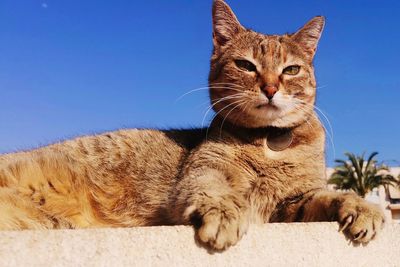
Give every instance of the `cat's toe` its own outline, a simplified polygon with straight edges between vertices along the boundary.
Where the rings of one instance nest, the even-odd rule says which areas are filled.
[[[373,239],[380,231],[382,227],[383,223],[383,216],[379,213],[372,210],[365,210],[365,206],[363,211],[359,212],[358,216],[355,221],[349,229],[349,233],[355,242],[363,243],[367,243]]]
[[[198,239],[209,247],[214,250],[223,250],[235,244],[240,240],[247,230],[248,226],[248,222],[245,217],[238,214],[233,215],[231,214],[227,216],[228,212],[217,209],[212,209],[203,216],[202,220],[202,224],[197,232]]]
[[[346,202],[345,200],[342,207],[339,211],[339,221],[341,225],[341,230],[353,241],[357,243],[367,243],[376,237],[376,236],[381,230],[383,226],[384,218],[383,212],[381,210],[377,205],[371,204],[364,201],[350,201]]]

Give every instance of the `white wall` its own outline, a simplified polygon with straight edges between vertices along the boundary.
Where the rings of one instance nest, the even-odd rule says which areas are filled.
[[[238,245],[222,253],[210,253],[195,243],[193,228],[181,226],[173,227],[150,227],[146,228],[44,231],[0,232],[0,266],[132,266],[210,266],[214,267],[227,266],[351,266],[400,266],[400,225],[387,225],[383,233],[375,240],[366,246],[355,246],[347,241],[343,235],[338,232],[338,225],[334,223],[315,223],[311,224],[269,224],[262,226],[252,226],[250,231]]]

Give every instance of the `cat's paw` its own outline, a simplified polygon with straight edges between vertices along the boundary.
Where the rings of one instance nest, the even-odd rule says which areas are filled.
[[[378,205],[371,204],[360,198],[352,194],[347,194],[341,203],[338,208],[338,220],[340,224],[340,230],[351,240],[358,243],[366,243],[370,241],[382,230],[384,222],[384,214]]]
[[[225,200],[219,203],[214,203],[214,205],[200,205],[200,207],[189,207],[187,211],[193,211],[190,216],[192,222],[197,229],[197,238],[202,243],[213,250],[220,251],[236,244],[247,231],[249,224],[249,217],[247,213],[247,209],[239,208],[233,201]]]

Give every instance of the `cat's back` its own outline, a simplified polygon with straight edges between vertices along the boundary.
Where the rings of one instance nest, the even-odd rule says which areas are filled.
[[[0,154],[0,163],[4,163],[20,159],[55,154],[64,155],[75,161],[84,162],[92,161],[98,165],[118,163],[122,161],[129,161],[138,165],[144,164],[152,160],[171,159],[182,156],[202,142],[204,134],[202,129],[171,129],[167,130],[145,129],[123,129],[104,133],[82,136],[62,141],[35,149],[28,150],[11,153]]]
[[[127,129],[95,135],[84,136],[29,151],[0,155],[0,181],[2,186],[17,190],[22,197],[30,198],[35,195],[33,202],[40,206],[48,213],[53,215],[62,213],[64,220],[74,227],[114,225],[121,226],[160,224],[158,210],[168,204],[170,193],[175,184],[184,163],[191,150],[202,142],[203,131],[199,129],[187,130],[153,130]]]
[[[125,175],[129,173],[134,176],[143,175],[147,176],[152,173],[165,173],[163,172],[175,173],[188,153],[200,143],[203,141],[203,131],[200,129],[177,130],[173,129],[169,130],[143,129],[125,129],[94,135],[84,136],[58,143],[33,151],[34,154],[43,155],[49,154],[62,155],[67,157],[74,162],[85,164],[87,166],[98,172],[102,171],[106,172],[110,175]],[[8,155],[9,159],[13,155]]]

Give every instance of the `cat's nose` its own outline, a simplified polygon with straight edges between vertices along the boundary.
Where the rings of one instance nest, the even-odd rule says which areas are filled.
[[[278,89],[276,85],[267,85],[263,87],[262,90],[266,96],[269,100],[273,100],[272,99],[276,93],[277,93]]]

